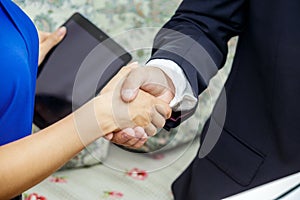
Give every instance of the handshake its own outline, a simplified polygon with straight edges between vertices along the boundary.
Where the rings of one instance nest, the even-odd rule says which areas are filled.
[[[100,137],[105,136],[105,138],[113,142],[127,147],[138,148],[142,146],[146,141],[148,136],[152,136],[156,134],[157,128],[161,128],[164,126],[166,119],[170,118],[172,110],[169,106],[170,101],[173,99],[175,89],[171,80],[161,69],[154,67],[139,67],[137,63],[133,63],[122,68],[119,73],[114,76],[110,81],[102,90],[100,94],[89,102],[76,112],[82,113],[82,109],[87,113],[88,109],[92,110],[97,122],[98,129],[98,133],[95,131],[90,131],[91,126],[88,119],[91,116],[85,115],[87,118],[81,120],[85,121],[84,126],[88,126],[90,133],[96,134]],[[85,137],[86,133],[82,133],[81,138]]]
[[[172,81],[163,71],[155,67],[139,67],[137,63],[134,63],[122,68],[118,74],[109,82],[99,95],[90,101],[73,113],[75,125],[78,133],[83,142],[87,144],[98,138],[103,136],[107,139],[115,143],[128,147],[139,148],[146,142],[148,136],[153,136],[157,132],[157,128],[162,128],[171,114],[171,110],[168,104],[174,97],[175,89]],[[39,32],[40,47],[39,58],[39,63],[41,63],[48,52],[54,46],[63,38],[67,30],[63,27],[53,33]]]

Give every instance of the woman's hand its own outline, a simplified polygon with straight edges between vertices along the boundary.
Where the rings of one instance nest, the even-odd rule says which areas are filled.
[[[124,70],[113,79],[114,84],[107,87],[113,86],[111,91],[107,91],[89,101],[76,111],[57,122],[39,132],[0,147],[0,169],[1,173],[0,186],[0,199],[10,199],[28,189],[34,185],[45,179],[78,153],[85,147],[100,137],[112,132],[127,128],[132,128],[140,126],[146,128],[155,124],[162,127],[165,119],[169,117],[171,113],[171,109],[169,108],[168,104],[147,93],[140,91],[135,99],[129,103],[124,102],[121,98],[120,90],[124,79],[123,74]]]
[[[98,123],[101,128],[103,133],[105,134],[121,130],[127,128],[133,128],[138,126],[146,129],[150,129],[154,128],[156,133],[156,127],[161,128],[165,125],[165,120],[171,116],[171,110],[168,104],[161,100],[143,91],[140,91],[135,100],[127,103],[122,100],[118,89],[121,88],[117,86],[116,90],[104,93],[94,99],[94,105],[97,119]]]
[[[171,114],[171,110],[168,104],[161,100],[143,91],[141,91],[135,100],[131,102],[124,102],[121,98],[121,87],[127,75],[133,68],[138,67],[136,63],[130,65],[122,68],[118,74],[113,77],[110,81],[103,89],[99,95],[88,102],[74,113],[74,121],[81,139],[82,139],[84,144],[87,144],[95,138],[93,137],[101,137],[111,133],[120,133],[120,131],[128,134],[128,130],[134,134],[138,132],[143,132],[141,135],[144,136],[144,134],[143,129],[148,130],[154,134],[156,133],[156,128],[160,128],[164,126],[166,119],[169,118]]]
[[[39,39],[39,54],[38,65],[40,65],[49,51],[63,39],[66,34],[66,28],[64,27],[59,28],[59,29],[52,33],[40,31],[38,31]]]
[[[109,133],[107,131],[115,132],[127,128],[132,128],[141,127],[148,130],[152,130],[153,134],[156,132],[156,127],[162,128],[164,125],[166,119],[170,117],[171,113],[171,110],[168,104],[161,100],[141,90],[136,100],[131,102],[124,102],[121,98],[121,94],[120,92],[123,82],[131,70],[139,67],[138,63],[132,63],[127,66],[123,67],[110,81],[102,90],[99,97],[95,97],[95,101],[106,101],[106,105],[104,109],[108,111],[104,113],[109,113],[110,117],[113,117],[110,121],[115,123],[115,128],[113,129],[103,128],[106,130],[105,133]],[[99,110],[102,114],[103,116],[103,110]]]
[[[136,148],[140,148],[147,141],[148,137],[147,133],[145,131],[142,127],[136,126],[138,127],[130,128],[126,128],[120,131],[112,133],[110,133],[104,136],[106,139],[114,143],[127,147]],[[132,69],[139,67],[138,62],[134,62],[122,68],[109,82],[101,91],[101,95],[102,94],[113,91],[116,87],[118,83],[121,79],[126,77]]]
[[[157,128],[162,128],[164,124],[166,119],[169,118],[169,117],[165,118],[160,118],[160,120],[153,120],[154,123],[144,128],[140,127],[128,128],[121,130],[122,131],[112,133],[105,136],[106,139],[111,141],[112,142],[126,147],[133,148],[140,148],[147,140],[148,136],[152,136],[156,134],[157,130]],[[102,94],[107,92],[116,90],[116,86],[118,82],[121,78],[126,79],[132,71],[143,70],[139,67],[138,63],[131,63],[131,64],[127,66],[122,68],[120,72],[105,86],[101,92]],[[167,99],[163,99],[161,100],[168,101],[168,99]],[[165,94],[164,97],[168,97]]]

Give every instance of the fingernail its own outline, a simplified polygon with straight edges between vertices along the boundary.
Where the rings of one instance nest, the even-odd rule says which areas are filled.
[[[129,64],[131,65],[137,65],[138,63],[139,62],[135,61],[131,63]]]
[[[149,138],[148,137],[148,136],[145,132],[142,138],[145,139]]]
[[[124,133],[123,133],[121,137],[123,138],[121,139],[125,139],[123,140],[128,139],[129,139],[128,136],[128,134]]]
[[[111,133],[107,135],[104,137],[108,140],[111,140],[113,138],[113,134]]]
[[[135,133],[133,129],[131,128],[127,128],[123,130],[124,134],[122,135],[126,134],[132,137],[136,136],[135,135]]]
[[[57,34],[59,37],[63,36],[66,32],[66,27],[62,27],[58,29]]]
[[[122,91],[122,95],[124,99],[129,100],[133,97],[134,91],[131,89],[123,89]]]
[[[142,134],[143,134],[141,138],[146,138],[144,139],[148,138],[148,136],[145,131],[144,128],[140,127],[136,127],[135,130],[141,133]]]

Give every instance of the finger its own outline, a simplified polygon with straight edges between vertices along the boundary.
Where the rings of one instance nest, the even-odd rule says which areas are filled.
[[[52,33],[43,40],[44,41],[40,43],[39,57],[38,64],[39,66],[44,59],[47,54],[57,43],[61,41],[66,33],[66,28],[64,27],[59,28],[56,32]]]
[[[142,68],[135,68],[129,73],[122,84],[121,93],[122,100],[126,102],[130,102],[135,99],[137,95],[139,90],[138,90],[141,86],[147,79],[147,75]]]
[[[169,119],[171,117],[172,111],[173,110],[169,107],[170,106],[166,104],[164,105],[160,104],[156,104],[155,107],[156,111],[166,119]]]
[[[130,147],[136,149],[138,148],[141,148],[145,143],[147,141],[148,137],[145,131],[142,127],[135,127],[134,129],[136,136],[140,138],[135,144]]]
[[[139,142],[140,139],[141,141],[141,138],[133,138],[127,141],[127,142],[122,145],[128,147],[133,147],[135,144]]]
[[[144,129],[145,128],[143,128],[139,126],[135,127],[133,130],[135,131],[135,135],[140,138],[147,138],[148,137]]]
[[[135,99],[139,91],[138,89],[144,90],[146,92],[156,97],[158,97],[168,103],[172,100],[174,96],[175,88],[173,84],[171,79],[160,69],[155,67],[142,67],[131,71],[126,78],[123,83],[121,91],[121,96],[124,102],[129,102]]]
[[[48,51],[49,53],[50,49],[60,42],[62,40],[66,33],[66,27],[62,27],[60,28],[56,31],[50,34],[44,41],[41,45],[42,45],[43,49],[43,51],[47,53]]]
[[[148,138],[140,138],[142,139],[138,140],[139,141],[132,146],[130,147],[136,149],[140,148],[146,143],[147,139]]]
[[[122,144],[123,146],[136,149],[136,148],[140,148],[147,140],[147,135],[142,127],[136,127],[132,130],[134,130],[135,134],[134,138],[129,139],[128,141]]]
[[[172,81],[160,68],[154,67],[147,67],[144,73],[147,74],[147,81],[143,82],[145,83],[139,88],[151,94],[156,97],[158,97],[168,103],[173,99],[175,88]]]
[[[145,132],[146,132],[148,136],[154,136],[156,134],[157,130],[155,126],[151,123],[146,127],[145,128]]]
[[[134,138],[135,133],[134,132],[132,128],[128,128],[126,129],[125,129],[116,133],[114,133],[113,138],[112,137],[111,142],[121,145],[123,145],[127,143],[130,139]]]
[[[42,31],[38,31],[39,41],[41,43],[52,33]]]
[[[154,108],[154,111],[152,111],[151,116],[151,123],[157,128],[163,128],[165,124],[165,122],[166,122],[164,117],[157,111]]]
[[[111,141],[114,136],[113,133],[110,133],[106,135],[103,137],[107,140]]]
[[[112,91],[122,79],[124,77],[134,68],[136,68],[138,66],[137,62],[134,62],[126,66],[121,68],[119,72],[111,79],[101,91],[100,93],[102,94],[106,92]]]

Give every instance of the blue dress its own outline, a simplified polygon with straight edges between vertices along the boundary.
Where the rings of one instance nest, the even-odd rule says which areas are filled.
[[[21,9],[9,0],[0,0],[0,92],[0,145],[8,143],[24,137],[31,133],[33,116],[35,87],[37,67],[38,57],[38,38],[36,29],[31,21]]]

